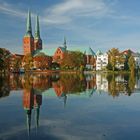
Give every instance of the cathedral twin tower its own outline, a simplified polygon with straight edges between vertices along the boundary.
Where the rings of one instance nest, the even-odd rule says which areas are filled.
[[[40,31],[39,22],[39,18],[37,15],[36,20],[35,31],[35,35],[33,38],[32,31],[31,18],[31,14],[29,10],[28,12],[27,23],[26,27],[27,25],[26,29],[26,33],[23,39],[23,45],[24,55],[31,54],[33,55],[35,51],[42,50],[42,41],[40,37]]]

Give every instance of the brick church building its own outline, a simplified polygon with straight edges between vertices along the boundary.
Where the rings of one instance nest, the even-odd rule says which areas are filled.
[[[24,55],[28,54],[32,54],[32,55],[36,52],[34,51],[41,50],[42,50],[42,41],[40,37],[40,30],[39,23],[39,19],[38,15],[36,18],[35,33],[35,37],[33,37],[32,32],[31,18],[31,14],[29,10],[28,12],[27,23],[26,27],[26,31],[25,35],[23,39],[23,45]]]

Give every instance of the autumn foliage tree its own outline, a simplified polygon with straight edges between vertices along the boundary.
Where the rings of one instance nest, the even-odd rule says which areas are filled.
[[[20,67],[21,68],[22,63],[22,59],[23,58],[19,57],[16,56],[13,61],[13,66],[12,66],[14,71],[17,71],[15,72],[19,71]]]
[[[34,59],[34,63],[35,67],[43,70],[43,69],[47,69],[51,67],[52,59],[51,57],[44,54],[45,53],[41,53],[39,54],[32,59]]]
[[[109,62],[112,66],[113,72],[115,69],[115,68],[117,60],[117,56],[119,56],[119,50],[116,48],[111,48],[113,49],[109,50]]]
[[[10,64],[10,59],[11,55],[10,51],[7,50],[3,48],[0,48],[0,70],[4,72],[8,70],[9,70]]]
[[[78,51],[74,51],[72,52],[66,52],[63,59],[62,60],[61,64],[61,68],[66,69],[74,69],[81,70],[85,65],[85,63],[84,54]]]
[[[108,68],[113,70],[114,72],[117,66],[117,64],[124,64],[125,60],[125,59],[122,53],[121,54],[118,48],[112,48],[111,51],[110,49],[108,53],[109,57],[109,61]]]
[[[23,64],[25,71],[25,72],[31,70],[33,67],[33,58],[31,54],[28,54],[24,56],[23,60]]]

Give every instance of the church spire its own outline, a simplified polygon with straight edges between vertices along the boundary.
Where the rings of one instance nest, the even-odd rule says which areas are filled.
[[[27,20],[26,31],[26,36],[32,36],[32,32],[31,19],[31,14],[29,9],[28,14]]]
[[[36,39],[40,39],[40,31],[39,20],[39,16],[37,14],[36,19],[35,32],[35,37]]]
[[[64,44],[63,44],[65,49],[67,49],[67,46],[66,37],[64,37]]]

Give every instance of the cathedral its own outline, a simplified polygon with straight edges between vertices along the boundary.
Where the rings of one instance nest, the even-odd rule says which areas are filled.
[[[23,45],[24,55],[31,54],[33,55],[37,53],[36,52],[40,51],[41,49],[42,51],[42,40],[40,36],[40,31],[39,22],[39,18],[40,17],[36,16],[35,33],[34,37],[33,38],[32,29],[31,18],[31,14],[29,10],[28,12],[27,23],[26,28],[26,32],[23,39]]]

